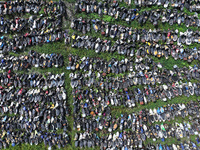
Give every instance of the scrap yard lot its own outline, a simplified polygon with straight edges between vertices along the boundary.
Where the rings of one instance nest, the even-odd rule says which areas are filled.
[[[74,0],[52,1],[34,0],[25,1],[20,0],[0,3],[0,35],[0,128],[0,149],[35,149],[65,149],[69,150],[90,149],[112,150],[116,149],[129,150],[135,149],[148,150],[169,150],[200,149],[200,117],[199,113],[200,107],[200,34],[199,30],[200,22],[200,2],[196,0],[165,0]]]

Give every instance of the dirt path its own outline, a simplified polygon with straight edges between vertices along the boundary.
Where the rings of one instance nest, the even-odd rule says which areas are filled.
[[[74,3],[65,2],[64,0],[64,2],[67,8],[66,10],[68,17],[69,20],[71,21],[73,18],[74,14],[73,10],[74,6]]]

